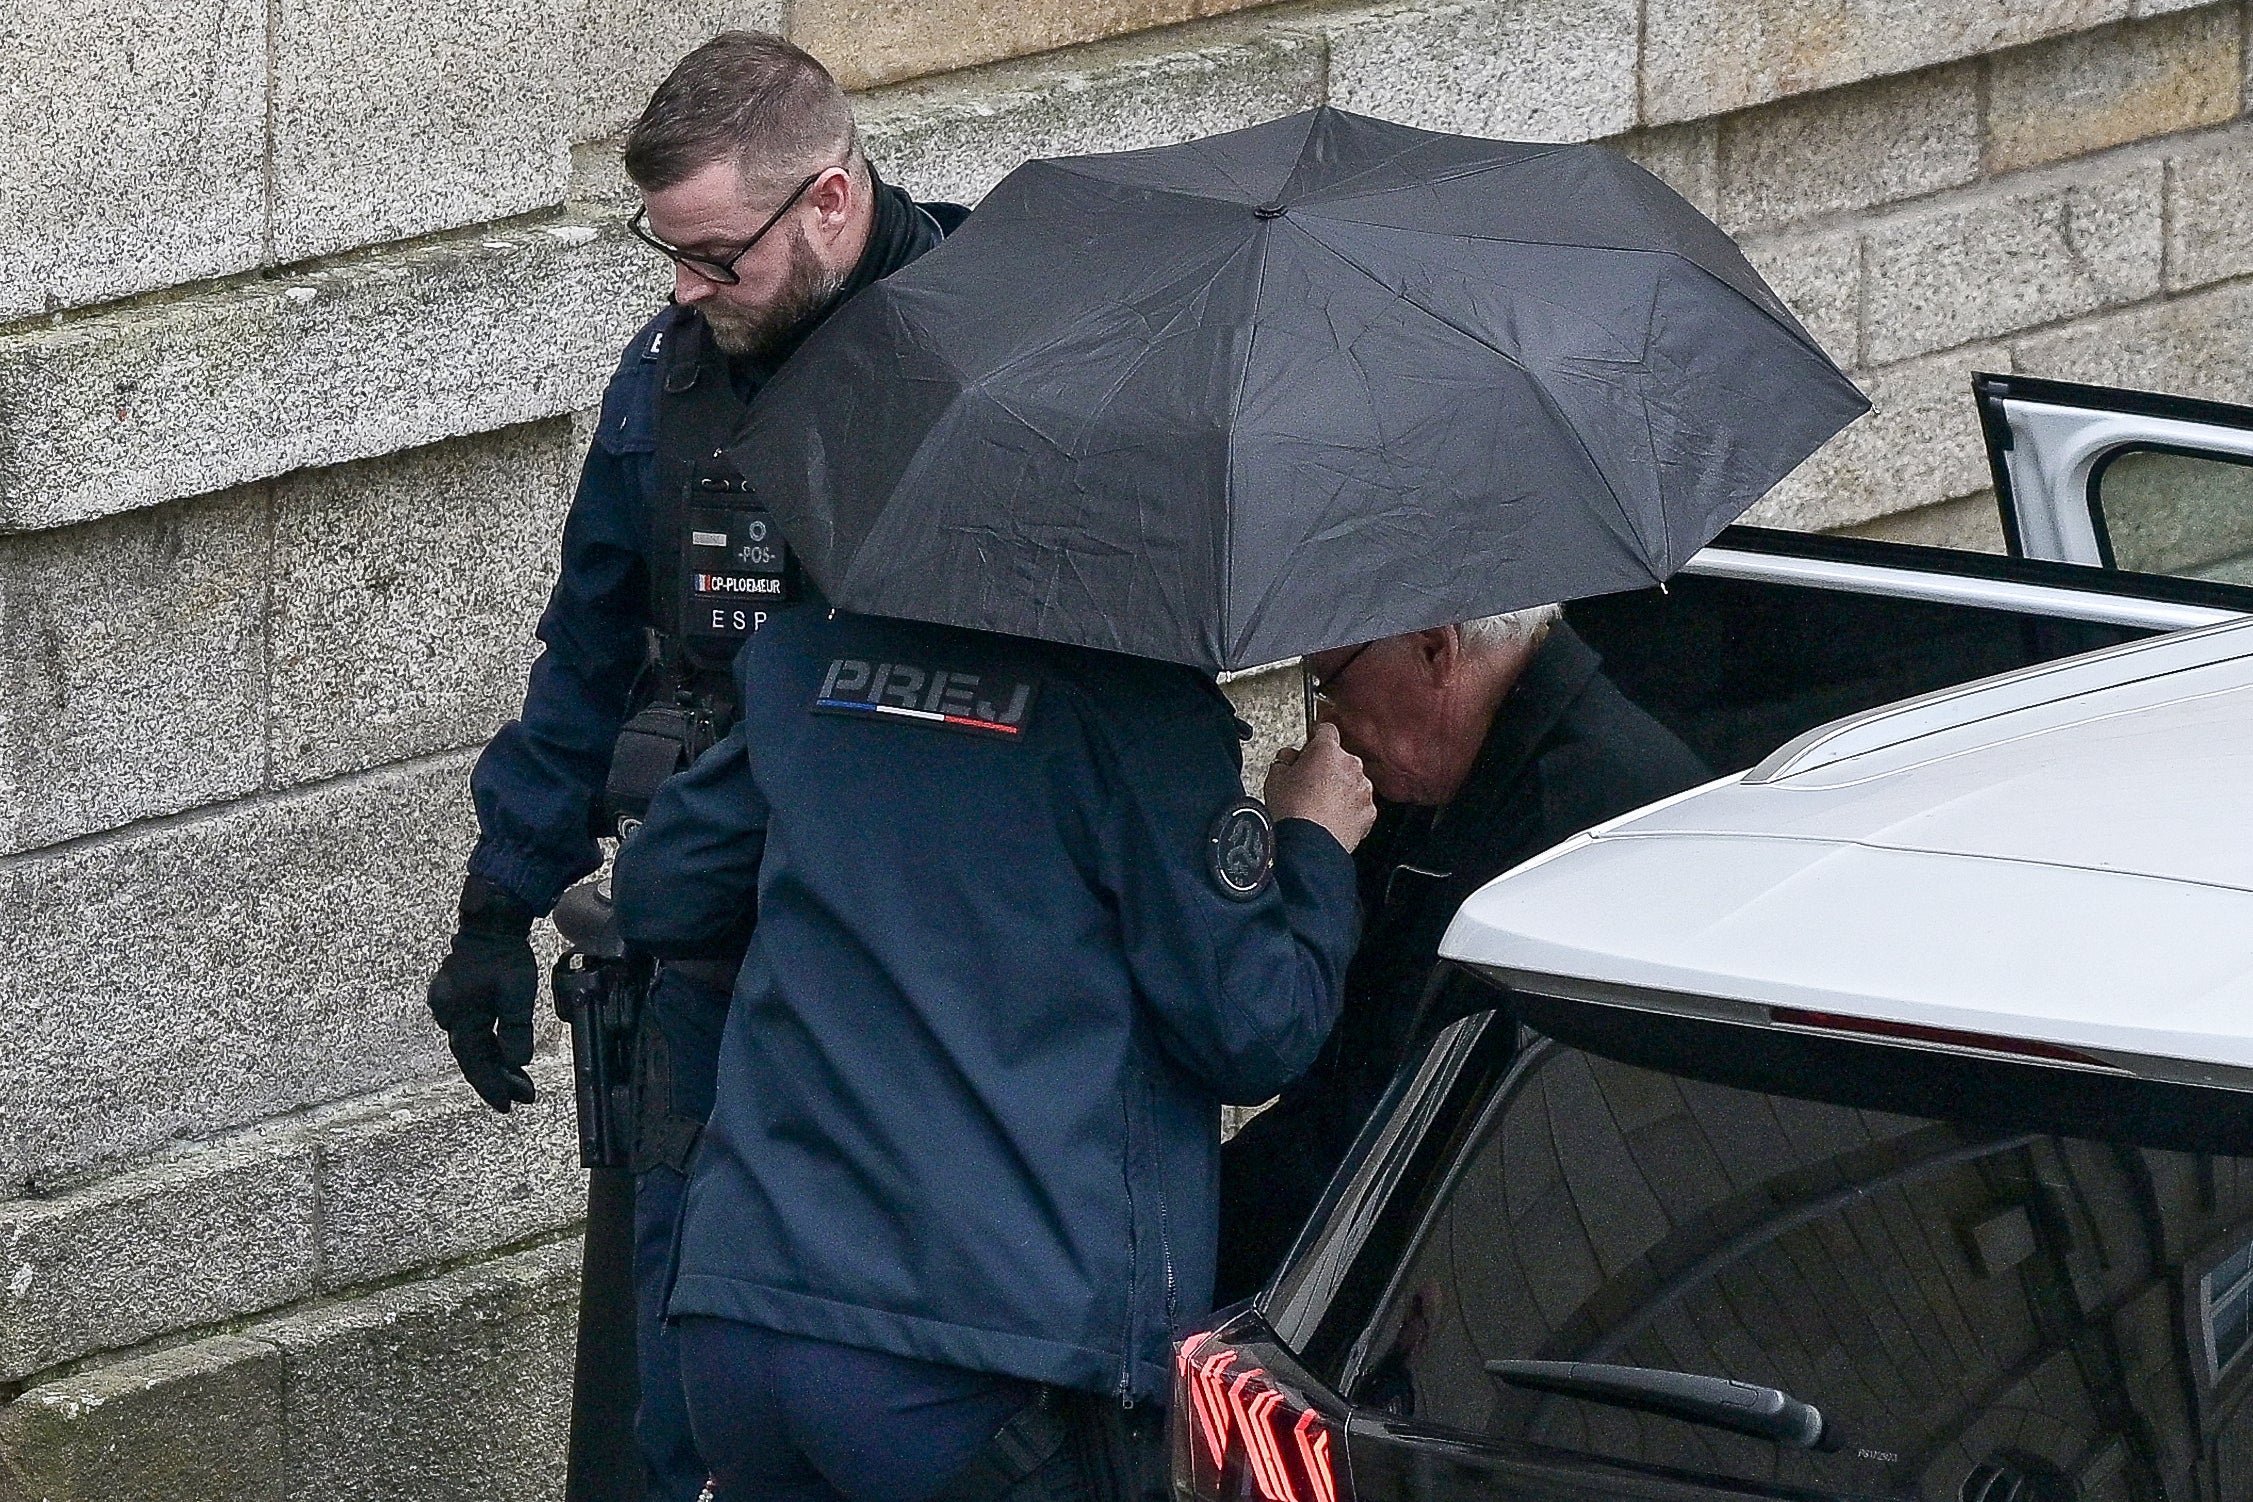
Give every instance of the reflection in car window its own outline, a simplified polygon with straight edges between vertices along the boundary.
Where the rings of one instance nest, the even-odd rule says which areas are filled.
[[[1940,1122],[1809,1103],[1681,1079],[1542,1043],[1511,1074],[1373,1326],[1352,1401],[1478,1437],[1528,1442],[1738,1482],[1803,1486],[1822,1494],[1960,1501],[1975,1495],[2081,1499],[2253,1495],[2253,1408],[2223,1387],[2200,1396],[2204,1331],[2184,1306],[2190,1268],[2211,1267],[2215,1339],[2248,1342],[2253,1164],[2041,1136],[1994,1137]],[[1483,1363],[1504,1359],[1590,1361],[1698,1373],[1779,1388],[1822,1409],[1841,1449],[1800,1452],[1679,1420],[1501,1385]]]
[[[2093,503],[2108,539],[2113,565],[2126,570],[2242,584],[2253,583],[2253,466],[2224,458],[2133,447],[2106,458],[2092,478]]]
[[[2253,1244],[2247,1244],[2205,1275],[2201,1282],[2205,1329],[2208,1333],[2211,1370],[2217,1376],[2228,1371],[2253,1341]]]

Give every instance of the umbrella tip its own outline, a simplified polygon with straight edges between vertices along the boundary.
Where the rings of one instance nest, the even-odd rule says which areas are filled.
[[[1285,211],[1284,206],[1278,202],[1271,202],[1255,208],[1255,216],[1262,220],[1270,220],[1281,216]]]

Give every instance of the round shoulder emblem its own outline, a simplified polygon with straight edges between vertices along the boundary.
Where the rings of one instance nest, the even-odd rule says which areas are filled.
[[[1263,803],[1248,797],[1231,804],[1215,819],[1208,837],[1207,856],[1209,869],[1223,895],[1246,902],[1262,894],[1272,882],[1275,847],[1272,822]]]

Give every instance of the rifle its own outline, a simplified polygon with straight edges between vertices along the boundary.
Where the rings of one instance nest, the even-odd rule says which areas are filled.
[[[552,914],[567,946],[550,975],[557,1014],[571,1027],[580,1157],[590,1174],[569,1438],[566,1502],[642,1502],[648,1474],[634,1439],[638,1384],[633,1161],[638,1118],[637,1035],[653,972],[649,959],[627,952],[605,887],[591,880],[567,890]],[[732,716],[708,682],[701,686],[677,664],[656,666],[657,693],[623,727],[616,743],[595,833],[623,839],[643,819],[659,786],[723,735]]]
[[[581,1161],[590,1171],[568,1451],[566,1502],[639,1502],[646,1490],[646,1468],[633,1438],[638,1395],[632,1177],[628,1166],[633,1147],[635,1034],[651,971],[648,961],[627,955],[605,889],[590,880],[567,891],[552,915],[567,945],[550,978],[557,1012],[571,1027]]]

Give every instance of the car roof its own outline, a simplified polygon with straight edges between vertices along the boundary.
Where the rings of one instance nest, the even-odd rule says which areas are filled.
[[[1449,928],[1441,954],[1541,994],[1757,1025],[1856,1031],[1918,1044],[1994,1046],[2147,1077],[2253,1089],[2253,621],[2238,621],[2045,665],[1857,715],[1803,735],[1760,766],[1613,821],[1525,864],[1472,895]]]

